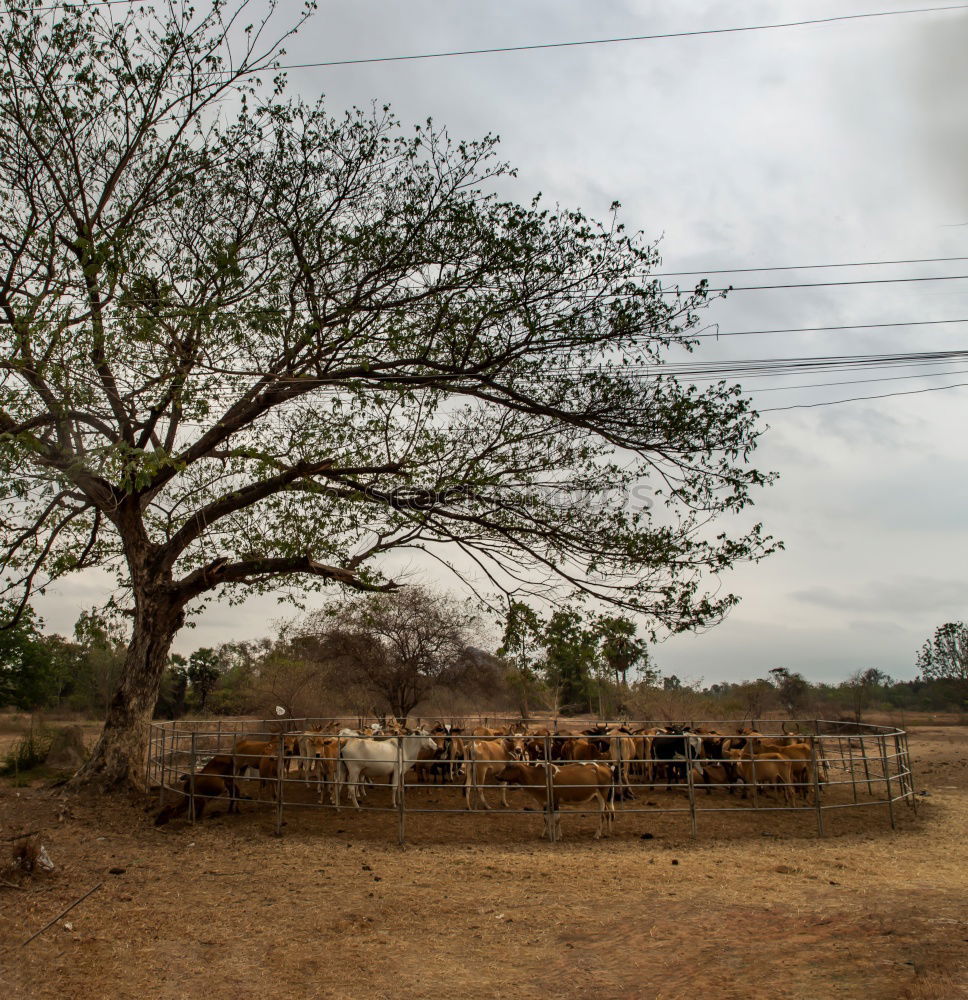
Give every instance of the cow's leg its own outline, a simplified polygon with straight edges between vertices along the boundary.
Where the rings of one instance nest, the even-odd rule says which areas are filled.
[[[314,770],[313,775],[316,781],[316,788],[319,804],[323,804],[324,798],[324,781],[323,772],[321,768],[321,762],[317,760],[313,765]]]
[[[484,809],[489,809],[483,791],[479,785],[480,773],[476,764],[468,762],[465,765],[465,791],[467,807],[470,810],[474,808],[472,801],[475,789],[478,797]]]
[[[239,796],[238,790],[234,780],[231,776],[227,776],[223,779],[227,790],[229,798],[229,805],[227,810],[229,814],[240,812],[238,800]]]
[[[331,771],[331,779],[332,783],[331,790],[331,800],[336,809],[340,810],[340,803],[343,773],[343,766],[341,761],[336,761],[335,775]]]
[[[487,802],[485,795],[484,785],[488,781],[489,771],[485,766],[482,773],[478,770],[476,783],[475,783],[480,801],[484,809],[489,809],[491,808]],[[477,769],[477,764],[474,769]]]
[[[360,807],[357,791],[357,784],[359,777],[358,773],[355,774],[348,766],[347,771],[347,779],[348,797],[352,805],[359,810]]]

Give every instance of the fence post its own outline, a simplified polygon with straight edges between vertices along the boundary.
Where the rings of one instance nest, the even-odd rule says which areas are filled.
[[[858,803],[858,799],[856,777],[854,769],[854,762],[852,738],[848,735],[847,742],[847,746],[854,803]]]
[[[149,723],[149,735],[145,766],[145,789],[146,799],[150,801],[151,768],[151,764],[153,744],[155,736],[155,728],[153,723]]]
[[[193,729],[191,733],[191,759],[190,782],[190,821],[193,825],[196,819],[195,796],[196,747],[197,745],[197,732]]]
[[[893,806],[893,795],[891,785],[890,767],[887,755],[886,744],[886,737],[880,736],[879,742],[885,780],[887,799],[890,821],[892,829],[896,829],[896,823]]]
[[[866,751],[865,738],[865,734],[859,731],[859,737],[861,752],[869,796],[873,795],[871,779],[869,766],[869,762]]]
[[[280,729],[277,765],[276,798],[276,809],[275,836],[280,837],[282,833],[283,807],[284,796],[283,787],[283,781],[285,758],[285,733]]]
[[[689,745],[687,742],[686,747],[686,780],[689,784],[689,819],[692,824],[692,834],[695,838],[699,833],[699,828],[696,822],[696,782],[692,772],[693,766],[696,763],[690,758],[689,751]]]
[[[814,735],[810,742],[811,748],[811,759],[817,827],[819,836],[825,836],[823,816],[821,800],[821,789],[819,777],[819,772],[820,762],[817,750],[821,737],[819,733]]]
[[[161,745],[159,765],[159,807],[163,806],[164,802],[165,785],[167,776],[165,755],[166,745],[166,729],[162,725],[161,732]]]
[[[620,791],[620,800],[624,802],[626,783],[625,785],[623,767],[624,763],[624,759],[622,739],[621,735],[617,736],[612,735],[611,740],[611,747],[614,752],[610,755],[617,764],[617,779]]]
[[[898,779],[900,783],[901,793],[906,804],[910,807],[911,801],[911,796],[910,775],[901,742],[901,736],[899,732],[896,732],[893,737],[895,752],[895,760],[897,761],[898,773]]]
[[[917,800],[913,775],[913,770],[910,757],[909,745],[907,732],[905,730],[903,739],[905,750],[905,757],[911,794],[910,803],[914,810],[915,816],[917,815]]]
[[[689,820],[692,827],[692,833],[693,837],[697,836],[699,829],[696,823],[696,783],[692,773],[693,766],[696,762],[692,759],[692,745],[689,741],[688,735],[685,740],[686,762],[686,787],[689,797]],[[702,753],[702,749],[698,752]]]
[[[550,735],[545,735],[544,739],[545,749],[546,799],[546,821],[548,825],[549,842],[553,843],[557,841],[556,828],[556,811],[554,805],[553,776],[551,757]]]
[[[468,810],[474,810],[473,802],[474,794],[477,789],[476,781],[475,752],[475,741],[473,736],[464,744],[465,750],[465,789],[466,801]],[[469,750],[469,756],[466,754]]]
[[[402,847],[405,843],[405,803],[404,799],[405,779],[403,744],[403,737],[397,737],[397,777],[398,781],[397,790],[398,832],[398,844]]]

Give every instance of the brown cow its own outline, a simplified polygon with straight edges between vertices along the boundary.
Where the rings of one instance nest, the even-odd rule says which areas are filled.
[[[560,759],[567,761],[597,761],[609,759],[609,754],[601,750],[590,740],[582,738],[565,741],[561,754]]]
[[[753,756],[741,750],[727,750],[726,755],[733,760],[737,772],[744,782],[743,798],[748,798],[748,786],[756,784],[780,785],[786,802],[793,805],[792,784],[792,761],[778,753],[766,753]]]
[[[264,794],[271,784],[275,784],[281,776],[285,776],[285,759],[283,762],[283,766],[280,773],[278,749],[275,753],[268,753],[260,759],[258,768],[259,772],[260,797],[264,797]]]
[[[792,779],[795,786],[794,791],[799,793],[806,800],[813,785],[814,774],[813,763],[813,751],[810,742],[797,742],[775,747],[772,751],[790,760],[791,764]]]
[[[218,755],[206,763],[194,776],[195,817],[201,820],[208,800],[228,793],[229,799],[228,813],[239,813],[238,800],[238,792],[234,779],[234,759],[227,755]],[[162,808],[155,820],[155,825],[160,826],[188,812],[192,799],[192,775],[184,774],[179,779],[180,787],[179,798],[176,802],[170,803]]]
[[[253,740],[241,739],[235,743],[232,752],[233,765],[235,775],[243,776],[248,767],[258,771],[261,759],[268,754],[278,750],[278,741]]]
[[[557,812],[564,803],[578,805],[594,800],[599,805],[599,825],[594,837],[599,840],[605,831],[610,833],[614,816],[612,770],[607,764],[590,762],[559,765],[531,765],[512,761],[495,775],[496,780],[506,784],[520,785],[526,793],[545,810],[547,806],[547,767],[552,767],[552,806],[555,818],[555,838],[561,840],[560,816]],[[547,812],[545,812],[545,835],[551,837],[551,829]]]

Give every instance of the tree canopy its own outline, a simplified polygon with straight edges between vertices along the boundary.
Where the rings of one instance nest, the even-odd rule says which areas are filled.
[[[927,681],[941,681],[949,683],[958,693],[963,703],[968,701],[968,626],[963,622],[949,622],[938,627],[931,639],[925,642],[917,657],[917,664],[922,678]]]
[[[261,23],[245,26],[246,4],[215,2],[203,14],[182,6],[53,6],[12,0],[0,18],[0,315],[0,511],[4,594],[22,610],[34,590],[91,565],[115,568],[119,606],[133,617],[128,657],[101,744],[86,768],[111,783],[134,776],[171,639],[199,598],[242,599],[252,591],[313,589],[329,583],[372,592],[396,587],[386,555],[414,548],[455,569],[480,590],[543,595],[570,590],[648,614],[652,627],[679,631],[720,620],[737,598],[705,585],[704,576],[773,549],[758,524],[734,537],[709,527],[716,516],[745,509],[768,476],[748,464],[757,436],[756,415],[737,387],[719,383],[700,389],[660,375],[668,351],[685,347],[707,301],[706,283],[683,293],[650,276],[659,260],[657,246],[611,217],[598,223],[578,211],[502,201],[493,190],[513,170],[497,158],[495,138],[461,142],[430,122],[406,130],[386,107],[337,113],[286,95],[274,69],[287,28],[272,38],[275,4]],[[649,483],[661,507],[630,510],[628,492]]]
[[[319,638],[328,657],[341,663],[346,674],[360,678],[401,723],[433,688],[439,685],[457,685],[467,670],[468,652],[478,624],[477,615],[467,609],[466,604],[420,586],[411,586],[392,593],[371,595],[361,600],[348,599],[325,608],[301,626],[308,635]]]

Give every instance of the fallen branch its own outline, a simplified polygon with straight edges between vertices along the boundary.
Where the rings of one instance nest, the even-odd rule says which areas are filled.
[[[103,885],[103,881],[95,885],[84,894],[73,902],[66,908],[22,943],[21,947],[24,947],[49,928]]]
[[[35,830],[29,832],[0,838],[0,842],[9,842],[30,837],[40,833],[40,830]]]

